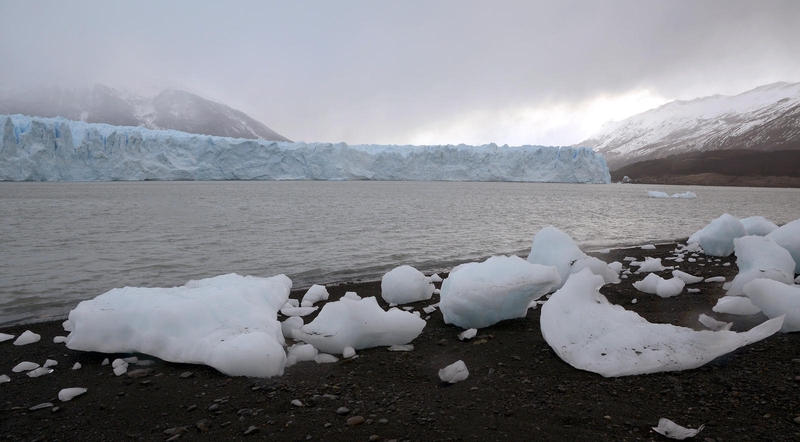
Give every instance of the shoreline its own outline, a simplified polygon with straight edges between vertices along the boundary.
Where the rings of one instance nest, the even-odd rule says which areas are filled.
[[[462,329],[445,324],[437,308],[410,352],[389,352],[385,347],[358,351],[359,357],[328,364],[302,362],[286,369],[284,375],[267,379],[225,376],[206,366],[160,362],[144,367],[143,377],[115,376],[102,359],[131,356],[73,351],[53,342],[54,336],[66,336],[59,320],[0,327],[0,332],[18,335],[27,329],[42,335],[40,342],[23,346],[0,343],[0,373],[11,376],[11,382],[0,384],[0,425],[8,440],[258,440],[279,438],[285,440],[518,440],[532,436],[547,440],[669,440],[651,431],[663,416],[691,429],[707,424],[696,440],[796,440],[800,435],[800,400],[800,333],[779,334],[737,350],[694,370],[608,378],[573,368],[559,359],[540,335],[539,309],[529,310],[526,317],[501,322],[478,332],[477,338],[465,343],[455,337]],[[701,293],[686,293],[666,299],[636,291],[630,283],[643,278],[634,274],[618,285],[605,285],[601,291],[611,302],[638,313],[649,321],[704,329],[696,318],[703,312],[723,321],[734,321],[733,331],[747,330],[766,319],[762,314],[740,317],[711,313],[711,307],[724,293],[721,283],[700,283]],[[724,276],[729,282],[737,272],[735,256],[680,264],[680,270],[702,277]],[[654,251],[636,247],[616,248],[605,254],[589,253],[608,262],[623,261],[624,256],[668,258],[676,243],[659,244]],[[355,291],[361,296],[377,296],[381,307],[380,280],[329,285],[330,301],[338,300],[347,291]],[[20,361],[44,362],[47,358],[59,361],[54,372],[34,379],[10,370]],[[471,373],[465,381],[445,387],[437,378],[438,369],[462,359]],[[88,392],[66,403],[55,398],[61,388],[86,387]],[[439,301],[437,294],[429,301],[408,304],[417,310]],[[291,298],[302,298],[303,288],[291,291]],[[31,412],[31,407],[49,402],[54,405]],[[76,361],[83,368],[70,370]]]

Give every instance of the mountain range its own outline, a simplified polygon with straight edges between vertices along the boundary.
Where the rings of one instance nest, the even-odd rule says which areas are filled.
[[[605,156],[614,180],[623,173],[640,182],[675,181],[674,176],[695,176],[695,180],[684,184],[708,184],[699,176],[722,175],[741,178],[728,180],[727,184],[751,182],[740,177],[753,176],[788,176],[800,179],[800,164],[796,163],[800,146],[800,83],[787,83],[783,82],[762,86],[734,96],[715,95],[688,101],[674,101],[621,121],[608,123],[598,132],[578,145],[592,148]],[[755,163],[753,152],[770,152]],[[714,183],[721,184],[720,178],[716,177]]]
[[[100,84],[89,87],[79,88],[66,88],[55,86],[42,86],[0,97],[0,113],[47,117],[60,116],[71,120],[125,126],[140,126],[150,129],[171,129],[191,133],[226,137],[283,141],[290,140],[240,111],[191,93],[176,89],[166,89],[151,97],[128,93]]]

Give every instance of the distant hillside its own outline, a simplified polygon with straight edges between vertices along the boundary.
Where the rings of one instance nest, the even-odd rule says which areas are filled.
[[[73,120],[122,126],[141,126],[151,129],[172,129],[190,133],[238,138],[291,141],[242,112],[185,91],[168,88],[152,98],[127,94],[100,84],[87,88],[39,87],[0,99],[0,113],[47,117],[62,117]]]
[[[675,101],[618,122],[608,123],[597,133],[578,145],[590,147],[604,155],[612,172],[633,163],[691,153],[725,150],[738,150],[771,151],[800,149],[800,83],[774,83],[734,96],[717,95],[688,101]]]
[[[695,152],[675,155],[664,158],[643,161],[621,167],[611,173],[612,181],[621,181],[626,175],[635,183],[696,185],[719,185],[761,187],[800,187],[800,150],[760,151],[735,149],[704,152]]]

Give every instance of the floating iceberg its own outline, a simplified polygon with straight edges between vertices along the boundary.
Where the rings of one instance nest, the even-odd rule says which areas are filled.
[[[391,270],[382,277],[381,286],[381,296],[387,303],[394,304],[405,304],[430,299],[435,289],[435,287],[425,275],[413,267],[406,265],[402,265]]]
[[[358,300],[343,297],[338,301],[327,303],[312,322],[294,330],[294,338],[312,345],[321,351],[333,354],[342,354],[347,346],[357,350],[380,346],[400,345],[409,343],[421,333],[426,322],[418,316],[395,308],[385,311],[379,306],[375,297],[368,297]]]
[[[610,174],[604,157],[588,148],[527,146],[511,147],[492,144],[480,146],[453,145],[410,146],[285,142],[239,139],[191,134],[169,130],[150,130],[139,127],[125,127],[72,121],[61,118],[45,118],[14,115],[0,117],[0,181],[214,180],[392,180],[557,182],[610,183]]]
[[[699,331],[667,324],[651,324],[636,313],[610,303],[598,290],[603,284],[603,279],[585,270],[570,277],[565,286],[554,294],[542,308],[540,323],[542,334],[553,350],[566,362],[574,367],[610,377],[689,369],[699,367],[718,357],[745,345],[761,340],[777,332],[781,327],[784,318],[772,319],[744,333],[737,333],[729,331]]]
[[[702,229],[692,234],[688,240],[689,245],[694,243],[698,244],[703,250],[706,255],[722,257],[731,255],[734,251],[733,239],[747,235],[746,231],[741,221],[734,217],[728,214],[724,214],[714,220]]]
[[[144,353],[172,362],[206,364],[225,374],[260,377],[282,375],[286,357],[281,325],[277,320],[277,312],[287,301],[292,281],[284,275],[266,278],[229,274],[190,282],[183,286],[168,288],[139,288],[129,287],[113,289],[91,300],[81,302],[70,314],[64,328],[70,332],[66,345],[69,349],[110,353]]]
[[[739,272],[731,282],[726,285],[728,296],[744,296],[743,288],[746,283],[758,278],[772,279],[785,284],[793,284],[795,263],[787,250],[768,237],[754,236],[746,236],[734,239],[735,251]]]
[[[445,323],[456,325],[465,329],[487,327],[505,319],[525,317],[530,303],[549,292],[552,288],[559,285],[560,279],[556,267],[532,264],[516,256],[494,256],[481,263],[469,263],[460,265],[454,268],[442,284],[439,307],[442,313]]]
[[[744,287],[744,292],[756,307],[760,308],[765,315],[770,318],[775,318],[784,315],[786,316],[780,331],[785,333],[797,331],[800,331],[800,286],[788,285],[772,280],[766,279],[757,279],[747,283]]]

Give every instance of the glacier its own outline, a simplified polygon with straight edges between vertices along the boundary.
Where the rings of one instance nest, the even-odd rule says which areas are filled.
[[[172,130],[152,130],[141,127],[117,126],[55,118],[32,117],[21,115],[0,115],[2,134],[0,141],[0,181],[131,181],[154,180],[352,180],[563,182],[568,183],[610,183],[609,169],[603,155],[585,147],[503,146],[489,144],[480,146],[450,145],[403,146],[395,145],[349,145],[341,143],[276,142],[191,134]]]

